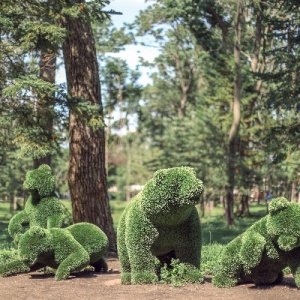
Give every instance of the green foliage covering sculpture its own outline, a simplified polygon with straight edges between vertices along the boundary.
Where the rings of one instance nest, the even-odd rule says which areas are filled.
[[[175,167],[177,168],[164,169],[157,171],[152,179],[147,182],[142,191],[133,198],[124,211],[119,222],[117,237],[119,258],[122,267],[121,284],[143,284],[154,283],[159,280],[159,272],[163,263],[171,264],[172,258],[185,265],[184,270],[184,275],[188,278],[192,277],[199,282],[203,282],[203,276],[199,276],[200,272],[201,232],[199,217],[194,204],[198,203],[203,190],[203,185],[201,181],[196,178],[194,170],[188,167]],[[195,268],[198,271],[196,276]]]
[[[213,279],[213,285],[217,287],[231,287],[237,284],[239,280],[242,282],[251,282],[258,285],[271,284],[279,283],[283,277],[283,270],[287,267],[291,268],[292,273],[295,277],[295,282],[298,288],[300,288],[300,205],[296,203],[292,203],[282,197],[271,200],[269,206],[269,214],[253,224],[250,228],[230,242],[223,251],[221,259],[220,267]]]
[[[97,272],[107,272],[107,266],[103,256],[107,250],[108,244],[108,238],[102,230],[94,224],[81,222],[65,228],[53,228],[47,229],[37,226],[32,227],[21,236],[18,245],[18,254],[17,258],[0,266],[0,276],[7,276],[20,273],[35,271],[44,267],[49,267],[55,269],[55,279],[60,280],[67,279],[72,272],[76,272],[81,270],[89,265],[93,266]]]
[[[30,194],[26,202],[24,210],[18,213],[13,217],[11,219],[8,226],[8,231],[11,237],[13,237],[16,243],[29,225],[29,227],[35,226],[39,226],[43,228],[48,228],[61,227],[64,214],[62,205],[57,197],[55,193],[55,179],[49,166],[44,164],[33,170],[26,173],[26,177],[23,185],[25,190],[27,190]]]

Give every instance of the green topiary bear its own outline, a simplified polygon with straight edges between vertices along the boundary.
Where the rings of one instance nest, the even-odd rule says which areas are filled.
[[[257,222],[253,224],[250,228],[230,242],[225,248],[222,254],[220,268],[213,280],[213,284],[218,287],[231,287],[237,284],[239,279],[245,282],[252,282],[257,285],[278,283],[282,280],[284,268],[289,267],[294,275],[297,287],[300,287],[300,204],[292,203],[281,197],[272,200],[269,205],[269,214]]]
[[[72,225],[66,228],[57,228],[45,229],[37,226],[33,226],[21,236],[18,245],[18,258],[0,266],[0,276],[7,276],[20,273],[35,271],[44,267],[48,267],[56,269],[55,278],[57,280],[67,279],[71,272],[79,271],[89,265],[95,266],[95,271],[107,271],[107,267],[106,263],[102,257],[106,251],[108,246],[108,239],[104,232],[98,226],[85,222]]]
[[[123,284],[138,284],[153,283],[158,281],[157,271],[158,263],[170,261],[172,259],[178,259],[182,263],[191,266],[191,273],[195,273],[195,267],[199,270],[200,264],[201,240],[201,231],[198,213],[194,205],[199,201],[203,188],[202,182],[196,178],[194,170],[188,167],[177,167],[157,171],[152,179],[148,181],[142,191],[134,197],[126,208],[121,217],[117,233],[119,259],[123,270],[121,280]]]
[[[14,239],[17,242],[25,230],[23,225],[29,225],[29,227],[38,226],[45,228],[61,227],[63,218],[63,210],[62,205],[55,194],[55,179],[51,172],[51,168],[45,164],[34,170],[27,172],[25,181],[24,182],[24,188],[31,193],[26,202],[24,210],[18,213],[13,217],[11,219],[8,226],[8,232]]]

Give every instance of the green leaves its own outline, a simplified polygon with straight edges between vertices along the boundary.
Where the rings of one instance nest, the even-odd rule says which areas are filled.
[[[192,283],[203,283],[204,281],[204,277],[200,270],[191,265],[186,264],[182,263],[177,259],[172,259],[170,267],[169,268],[166,264],[162,267],[160,275],[162,284],[163,283],[172,284],[172,286],[176,287],[180,287],[185,284]]]
[[[25,75],[15,78],[13,82],[2,90],[3,96],[6,97],[10,97],[16,100],[21,99],[26,101],[33,100],[37,95],[44,96],[52,95],[53,93],[58,92],[58,88],[51,83],[44,80],[40,78],[33,74],[30,74],[25,76]]]
[[[289,202],[286,198],[282,197],[274,199],[273,199],[269,205],[269,211],[271,216],[276,214],[283,210],[284,210],[289,206]]]

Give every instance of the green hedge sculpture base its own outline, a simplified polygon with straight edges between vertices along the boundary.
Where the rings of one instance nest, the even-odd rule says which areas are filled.
[[[55,269],[55,280],[67,279],[72,272],[77,272],[90,265],[95,267],[95,271],[107,272],[107,265],[103,258],[104,253],[107,251],[108,243],[108,239],[104,232],[95,225],[88,223],[78,223],[65,228],[56,228],[46,229],[36,226],[31,228],[22,235],[19,241],[18,248],[18,258],[15,260],[0,266],[0,276],[7,276],[20,273],[35,271],[44,267],[49,267]]]
[[[156,171],[152,179],[148,181],[142,191],[132,199],[122,214],[118,228],[118,252],[123,272],[121,276],[121,280],[122,284],[149,284],[158,282],[159,264],[164,262],[164,258],[173,252],[173,258],[178,260],[182,263],[192,266],[200,271],[201,231],[199,217],[195,206],[199,201],[203,188],[202,182],[196,178],[194,170],[187,167],[178,167]]]
[[[292,203],[281,197],[272,200],[269,205],[269,214],[254,224],[242,234],[237,237],[228,244],[223,251],[221,259],[220,268],[212,282],[214,286],[227,288],[235,286],[239,281],[244,282],[251,282],[258,285],[275,284],[280,282],[283,277],[283,269],[289,267],[294,275],[296,284],[299,289],[300,285],[300,204]]]

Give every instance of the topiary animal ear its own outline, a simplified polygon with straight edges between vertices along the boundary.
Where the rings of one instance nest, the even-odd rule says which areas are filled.
[[[154,173],[153,180],[154,185],[161,183],[166,177],[167,175],[167,169],[162,169],[160,170],[159,170]]]
[[[290,203],[287,199],[283,197],[279,197],[272,200],[269,205],[269,211],[271,215],[275,215],[276,214],[280,211],[282,211],[286,209],[290,204]]]
[[[38,226],[34,226],[30,228],[29,231],[29,235],[32,236],[37,236],[42,237],[46,235],[46,232],[44,228]]]
[[[43,164],[39,166],[38,169],[39,170],[43,172],[45,174],[51,175],[51,170],[50,166],[46,164]]]

